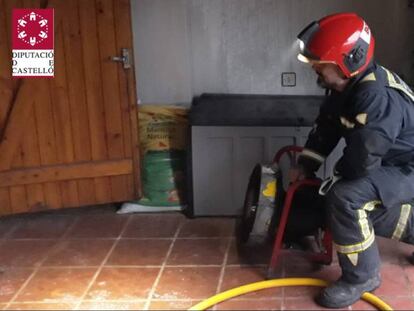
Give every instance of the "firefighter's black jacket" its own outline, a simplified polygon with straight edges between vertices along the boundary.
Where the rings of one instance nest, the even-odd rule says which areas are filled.
[[[408,173],[414,169],[414,95],[410,88],[394,73],[377,64],[372,63],[365,72],[353,79],[349,84],[344,92],[332,92],[321,107],[319,115],[305,145],[305,150],[299,159],[299,163],[309,172],[313,172],[318,169],[323,159],[328,156],[342,136],[346,143],[342,156],[335,166],[336,173],[346,179],[353,179],[365,176],[371,170],[381,166],[399,166]]]

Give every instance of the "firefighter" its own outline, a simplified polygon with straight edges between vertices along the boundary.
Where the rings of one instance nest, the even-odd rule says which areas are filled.
[[[328,16],[307,26],[298,36],[301,51],[297,58],[311,66],[318,76],[318,84],[329,91],[298,161],[299,167],[297,178],[313,174],[343,137],[346,143],[342,156],[336,164],[332,176],[323,182],[319,190],[324,196],[328,217],[328,225],[331,229],[342,273],[340,278],[322,291],[316,298],[316,302],[324,307],[341,308],[348,306],[359,300],[363,293],[372,291],[380,286],[380,260],[375,235],[396,239],[414,245],[414,220],[412,209],[414,202],[414,93],[398,75],[373,61],[375,41],[370,29],[361,17],[352,13],[341,13]]]

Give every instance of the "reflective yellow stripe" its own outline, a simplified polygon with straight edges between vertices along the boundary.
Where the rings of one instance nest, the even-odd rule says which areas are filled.
[[[362,235],[365,241],[351,245],[341,245],[334,243],[335,246],[338,252],[346,254],[357,253],[361,252],[368,248],[375,240],[375,235],[373,230],[371,230],[366,211],[370,212],[370,211],[374,210],[376,206],[382,203],[380,200],[375,200],[364,203],[361,209],[357,210],[358,216],[358,222],[360,226]]]
[[[358,209],[358,221],[361,228],[361,232],[363,236],[364,239],[366,239],[369,237],[370,233],[370,229],[368,221],[366,212],[364,210],[360,209],[359,211]]]
[[[400,240],[404,231],[406,227],[411,210],[411,205],[409,204],[403,204],[401,207],[401,211],[399,220],[394,232],[392,236],[392,239]]]
[[[390,85],[391,87],[399,90],[403,92],[413,101],[414,101],[414,95],[408,92],[404,87],[399,84],[391,84],[390,82]]]
[[[356,120],[359,124],[364,125],[367,123],[367,119],[368,115],[367,113],[361,113],[357,115],[356,116],[355,118]]]
[[[357,253],[361,252],[365,250],[371,246],[375,239],[375,235],[373,230],[372,230],[368,238],[366,239],[362,242],[351,245],[341,245],[334,243],[334,245],[339,253],[348,254],[353,253]]]
[[[350,121],[346,118],[342,116],[340,116],[340,120],[342,124],[343,125],[347,128],[353,128],[355,127],[355,123],[354,123]]]
[[[364,205],[362,208],[363,210],[370,211],[374,210],[375,206],[380,204],[383,203],[379,200],[372,200],[374,201],[370,201],[365,204]]]
[[[371,73],[369,74],[363,78],[360,82],[375,81],[376,81],[376,78],[374,73]]]
[[[375,206],[381,203],[382,202],[378,200],[374,200],[366,203],[362,206],[362,208],[357,211],[358,215],[358,220],[363,238],[366,239],[370,236],[370,231],[371,233],[370,226],[368,220],[366,211],[370,211],[374,210]]]
[[[355,266],[358,264],[358,253],[350,253],[352,254],[348,254],[346,255],[352,264]]]
[[[387,69],[383,67],[382,67],[385,71],[386,72],[388,81],[390,84],[393,83],[395,84],[396,82],[394,77],[392,73]]]
[[[300,155],[303,156],[311,158],[314,160],[319,161],[317,162],[323,163],[325,159],[325,157],[314,151],[309,149],[303,149]]]
[[[399,78],[401,82],[396,81],[395,77],[394,77],[393,73],[386,68],[381,66],[381,67],[386,73],[389,86],[405,93],[410,99],[414,101],[414,93],[409,87],[406,83]],[[370,73],[362,79],[361,79],[360,83],[370,81],[376,81],[376,78],[374,73]]]
[[[414,101],[414,94],[410,88],[403,82],[404,83],[400,83],[396,81],[394,75],[387,69],[381,66],[385,72],[386,72],[389,85],[391,87],[401,91],[407,95],[410,99]]]

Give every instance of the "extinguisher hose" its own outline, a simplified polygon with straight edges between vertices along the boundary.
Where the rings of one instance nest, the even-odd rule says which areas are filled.
[[[283,278],[257,282],[245,285],[220,293],[205,300],[195,305],[187,310],[205,310],[217,304],[235,297],[260,290],[276,287],[293,286],[316,286],[325,287],[329,284],[324,280],[312,278]],[[361,298],[381,310],[394,310],[388,304],[373,294],[367,292],[363,294]]]

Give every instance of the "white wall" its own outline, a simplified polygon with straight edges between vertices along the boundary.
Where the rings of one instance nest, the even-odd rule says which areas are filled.
[[[408,8],[409,0],[213,0],[131,0],[138,96],[141,103],[180,103],[189,104],[193,96],[206,92],[268,94],[322,94],[321,90],[316,87],[314,74],[307,66],[297,62],[293,47],[298,32],[309,23],[327,14],[342,11],[354,11],[363,16],[371,27],[377,42],[376,57],[382,64],[399,73],[404,74],[409,82],[414,83],[414,8]],[[296,87],[281,87],[281,72],[296,72]]]

